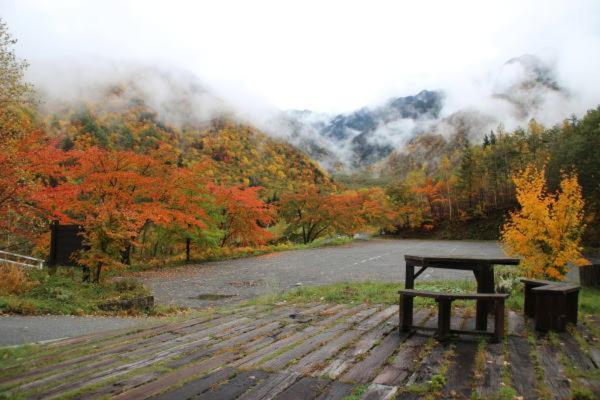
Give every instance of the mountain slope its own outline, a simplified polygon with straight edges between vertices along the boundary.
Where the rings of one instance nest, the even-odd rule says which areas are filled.
[[[97,146],[144,153],[165,145],[178,156],[178,162],[184,165],[197,162],[206,162],[216,181],[236,185],[265,187],[264,197],[276,197],[282,192],[292,190],[297,186],[309,182],[324,186],[334,186],[329,176],[305,154],[285,141],[273,138],[246,124],[238,123],[224,112],[218,117],[200,120],[196,118],[199,110],[173,107],[172,113],[165,116],[161,107],[150,98],[134,84],[128,82],[106,87],[92,99],[85,102],[74,101],[57,105],[46,104],[46,125],[50,135],[58,139],[62,148]],[[185,92],[178,91],[178,105],[194,104],[194,98],[186,97]]]
[[[273,125],[273,130],[281,129],[289,133],[289,140],[331,170],[341,170],[367,166],[376,163],[393,153],[400,151],[415,138],[421,135],[465,136],[471,140],[479,140],[502,121],[514,127],[527,124],[530,118],[545,118],[556,109],[563,109],[569,98],[569,94],[558,82],[553,67],[535,56],[524,55],[507,61],[496,73],[488,90],[481,99],[474,99],[472,105],[452,110],[445,104],[446,96],[445,92],[424,90],[413,96],[392,98],[380,106],[363,108],[347,114],[329,115],[305,110],[301,111],[293,110],[281,114]]]

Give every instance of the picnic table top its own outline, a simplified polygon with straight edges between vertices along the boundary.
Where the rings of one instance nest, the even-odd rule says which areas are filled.
[[[520,261],[518,258],[499,257],[482,257],[460,256],[439,256],[405,255],[405,261],[417,261],[421,266],[450,265],[462,265],[466,266],[483,265],[519,265]]]

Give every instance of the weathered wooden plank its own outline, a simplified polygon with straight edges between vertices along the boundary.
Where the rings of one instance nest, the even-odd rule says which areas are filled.
[[[339,352],[341,348],[345,346],[357,338],[362,334],[363,331],[349,330],[325,345],[315,351],[306,355],[297,362],[288,368],[289,371],[297,371],[305,374],[309,374],[319,367],[323,362]]]
[[[289,363],[302,357],[314,349],[324,344],[336,336],[340,334],[340,328],[346,327],[347,323],[342,322],[331,327],[324,332],[317,334],[302,342],[288,351],[272,359],[260,364],[262,368],[277,370],[286,367]],[[341,313],[336,315],[340,316]]]
[[[335,381],[332,381],[328,387],[320,394],[317,400],[341,400],[351,395],[353,389],[353,385]]]
[[[126,380],[114,382],[115,383],[104,385],[89,392],[77,394],[77,400],[90,400],[111,398],[122,392],[129,390],[158,378],[163,372],[153,371],[152,372],[141,374]]]
[[[240,343],[252,336],[263,333],[272,329],[275,322],[266,328],[252,329],[263,324],[277,319],[282,315],[288,313],[290,309],[282,308],[268,316],[248,324],[251,320],[247,317],[239,318],[229,322],[164,342],[154,347],[131,351],[126,354],[128,358],[148,355],[150,356],[124,365],[116,365],[109,369],[107,364],[100,370],[93,364],[77,371],[79,375],[86,372],[96,372],[84,380],[74,383],[58,385],[47,393],[54,393],[58,390],[71,390],[124,374],[162,360],[176,356],[186,350],[198,346],[207,347],[216,341],[209,342],[209,336],[219,332],[227,332],[222,334],[223,338],[233,335],[237,332],[250,332],[236,336],[225,344],[232,346],[234,341]],[[51,377],[29,383],[22,388],[29,389],[46,383]],[[118,359],[111,358],[112,363],[118,364]],[[204,355],[212,353],[220,348],[206,352]],[[60,381],[56,376],[53,380]]]
[[[374,327],[379,325],[383,323],[387,320],[392,316],[397,315],[398,311],[398,305],[394,305],[384,309],[364,321],[355,328],[364,331],[370,330]]]
[[[524,334],[525,322],[523,316],[514,312],[511,309],[508,313],[508,335],[515,335],[520,336]]]
[[[298,371],[304,374],[308,374],[318,368],[320,364],[334,355],[343,347],[355,340],[363,334],[365,329],[368,329],[377,323],[381,323],[383,319],[388,318],[397,312],[397,307],[389,307],[381,312],[369,317],[372,313],[372,309],[366,310],[355,315],[336,327],[342,332],[340,336],[336,337],[335,339],[314,351],[302,357],[299,361],[288,368],[289,371]]]
[[[321,327],[326,326],[353,311],[353,309],[347,309],[349,310],[344,310],[339,314],[330,315],[326,318],[318,320],[317,323],[307,327],[301,331],[280,339],[271,344],[256,351],[251,352],[246,356],[235,362],[234,365],[242,369],[247,369],[259,364],[261,359],[267,355],[279,349],[309,337],[319,331]],[[358,314],[364,313],[364,311],[360,311]]]
[[[350,383],[366,383],[371,381],[377,374],[379,369],[394,352],[403,341],[408,337],[409,333],[404,332],[400,333],[398,331],[394,330],[384,338],[378,346],[374,347],[364,360],[357,363],[350,369],[346,373],[341,376],[340,381]]]
[[[298,373],[276,373],[269,376],[269,378],[264,380],[253,388],[241,395],[238,400],[273,400],[278,394],[282,392],[298,380],[302,376]]]
[[[404,384],[408,379],[411,374],[419,364],[418,356],[422,348],[429,338],[426,336],[416,333],[405,341],[400,347],[397,354],[393,358],[374,379],[373,382],[378,384],[399,386]]]
[[[294,326],[283,326],[279,323],[273,323],[277,325],[268,325],[255,331],[248,333],[255,333],[255,335],[246,335],[247,339],[241,340],[234,338],[218,343],[213,346],[204,347],[188,353],[172,361],[167,365],[171,368],[176,368],[198,360],[217,351],[224,350],[232,351],[237,350],[241,353],[249,353],[261,348],[276,341],[280,336],[292,330]],[[231,366],[237,366],[239,361],[237,361]],[[235,348],[243,344],[239,349]]]
[[[440,365],[444,360],[444,356],[447,350],[447,348],[436,341],[433,348],[431,348],[421,361],[416,367],[406,381],[406,385],[411,385],[415,384],[417,385],[422,384],[430,380],[439,370]],[[420,347],[420,353],[424,350]],[[420,356],[417,352],[416,356]]]
[[[596,366],[593,360],[582,350],[577,342],[570,334],[566,333],[560,333],[559,336],[561,343],[563,351],[567,357],[571,360],[576,367],[581,369],[585,371],[596,369]]]
[[[566,356],[576,368],[585,371],[592,371],[597,370],[596,366],[592,358],[582,350],[576,340],[569,333],[561,333],[559,335],[561,343],[561,349]],[[600,396],[600,380],[596,379],[590,379],[581,377],[577,380],[583,385],[592,391],[596,395]]]
[[[446,376],[447,382],[444,388],[444,395],[450,398],[454,398],[469,399],[471,394],[473,381],[473,370],[475,358],[479,343],[475,340],[470,340],[460,337],[455,343],[455,356],[449,369]]]
[[[481,370],[481,377],[478,385],[475,392],[482,398],[491,398],[497,394],[501,386],[502,378],[502,368],[503,370],[505,360],[504,355],[503,343],[495,343],[491,344],[488,344],[486,348],[486,363],[482,372]]]
[[[548,393],[552,399],[568,399],[571,395],[570,384],[568,379],[567,379],[559,358],[559,354],[546,344],[542,344],[537,346],[538,359],[544,372],[544,378],[545,384],[548,389]]]
[[[25,378],[29,378],[30,383],[20,385],[21,389],[26,390],[42,386],[54,380],[60,382],[64,376],[69,376],[76,375],[83,376],[88,372],[98,372],[98,366],[100,362],[105,368],[112,362],[117,364],[124,355],[129,358],[142,357],[146,355],[151,355],[165,349],[171,349],[179,342],[197,340],[192,343],[197,343],[198,338],[208,337],[216,332],[225,331],[238,325],[247,322],[249,319],[245,317],[241,318],[236,317],[220,324],[185,336],[173,336],[171,332],[166,332],[158,336],[151,338],[138,344],[134,343],[112,349],[101,354],[92,354],[64,361],[58,364],[52,365],[38,369],[14,378],[4,383],[11,385],[21,381]],[[47,372],[56,372],[53,374],[44,374]],[[92,360],[91,364],[85,363]],[[39,377],[45,375],[42,379]]]
[[[361,337],[355,344],[338,356],[330,361],[320,369],[314,372],[313,376],[323,375],[335,379],[348,370],[351,366],[355,364],[355,360],[370,350],[375,344],[379,342],[392,331],[399,329],[395,323],[387,323],[392,320],[396,321],[396,317],[394,315],[389,319],[381,323],[373,329]],[[414,319],[415,323],[420,323],[429,315],[429,311],[421,309],[415,314]]]
[[[223,353],[212,358],[188,365],[189,366],[165,374],[156,380],[122,393],[114,398],[116,400],[127,400],[144,399],[160,393],[167,387],[171,386],[177,382],[197,376],[198,376],[222,366],[233,360],[236,357],[230,353]]]
[[[211,323],[215,324],[236,318],[236,315],[215,313],[210,315],[191,318],[178,322],[150,324],[146,327],[140,328],[126,328],[115,331],[99,333],[81,337],[64,339],[47,344],[43,347],[52,351],[54,353],[47,354],[42,358],[33,356],[20,362],[20,366],[35,365],[43,361],[45,363],[54,359],[63,359],[71,355],[80,354],[83,350],[86,358],[70,359],[69,362],[81,362],[87,359],[95,358],[97,355],[123,351],[123,346],[134,346],[138,348],[142,347],[147,343],[153,341],[157,336],[166,335],[173,337],[178,335],[172,331],[180,327],[193,326],[204,326]],[[243,314],[247,314],[256,309],[255,305],[240,309]],[[58,368],[57,362],[52,367]]]
[[[534,365],[530,357],[530,353],[531,349],[527,339],[516,336],[509,336],[508,342],[510,369],[514,389],[526,400],[539,398],[536,388],[536,379],[534,369]]]
[[[329,385],[329,381],[321,379],[309,377],[304,377],[290,386],[275,397],[274,400],[296,400],[300,399],[313,400],[317,398],[325,389]]]
[[[373,384],[369,385],[367,389],[363,395],[362,394],[361,400],[390,400],[394,399],[398,391],[398,388],[394,386],[389,386],[377,384],[373,383]]]
[[[50,381],[60,382],[60,384],[55,386],[51,389],[43,391],[46,396],[51,396],[61,392],[68,391],[87,386],[128,373],[174,356],[188,349],[205,343],[208,339],[207,335],[219,329],[219,327],[214,327],[193,335],[187,335],[186,340],[191,337],[196,340],[179,343],[173,343],[174,341],[165,342],[158,346],[150,349],[146,349],[141,353],[134,351],[125,355],[129,357],[133,354],[140,355],[149,355],[144,358],[139,358],[124,364],[123,365],[121,357],[115,357],[107,359],[103,363],[102,368],[98,369],[93,365],[78,369],[74,375],[81,377],[85,376],[86,379],[73,380],[63,383],[61,383],[64,376],[65,372],[34,381],[30,383],[20,386],[21,389],[26,390],[42,386]],[[234,324],[239,320],[235,320],[225,325]],[[180,337],[179,342],[184,341]],[[88,375],[89,371],[93,374]]]
[[[158,395],[150,397],[151,399],[158,400],[173,400],[193,398],[208,390],[212,387],[231,378],[236,375],[236,370],[232,368],[224,368],[208,374],[202,377],[189,382],[182,386],[173,390],[168,390]]]
[[[280,355],[276,356],[276,357],[261,364],[261,368],[272,370],[277,370],[285,368],[289,363],[302,357],[316,348],[324,344],[339,334],[339,330],[331,329],[316,335],[304,341]]]
[[[246,392],[254,386],[260,381],[268,378],[268,373],[261,371],[243,371],[238,373],[227,381],[212,387],[207,391],[198,396],[194,396],[203,400],[231,400],[236,399],[241,395]],[[178,400],[182,398],[173,397],[169,400]]]

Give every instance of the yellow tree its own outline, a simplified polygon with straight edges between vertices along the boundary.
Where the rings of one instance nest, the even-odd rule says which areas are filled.
[[[581,236],[585,227],[583,223],[583,210],[584,204],[577,178],[574,174],[564,174],[560,186],[560,191],[556,193],[547,193],[543,170],[530,165],[512,176],[516,189],[516,196],[521,208],[511,213],[509,220],[502,228],[502,241],[509,254],[522,256],[522,267],[526,276],[562,280],[570,263],[579,266],[589,264],[581,255]]]

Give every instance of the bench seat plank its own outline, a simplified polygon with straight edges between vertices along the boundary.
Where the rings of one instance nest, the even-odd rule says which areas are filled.
[[[455,293],[447,293],[428,291],[419,290],[413,289],[403,289],[397,293],[408,296],[419,297],[425,297],[437,299],[473,300],[484,299],[489,300],[504,299],[510,296],[509,294],[501,293],[469,293],[465,294]]]
[[[555,283],[551,284],[537,287],[530,289],[534,292],[552,292],[569,293],[580,290],[580,286],[576,285],[568,284]]]

